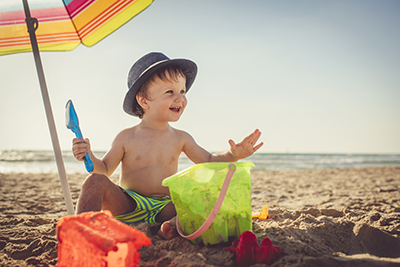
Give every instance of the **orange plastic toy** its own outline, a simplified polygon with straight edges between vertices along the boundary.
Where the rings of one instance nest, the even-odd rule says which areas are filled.
[[[58,267],[64,267],[85,266],[89,267],[112,266],[135,266],[140,263],[140,253],[137,251],[144,245],[149,246],[151,241],[144,233],[113,218],[112,214],[108,211],[96,212],[85,213],[74,216],[68,216],[61,219],[57,222],[58,253]]]
[[[258,218],[260,220],[266,220],[268,217],[268,206],[266,203],[263,208],[261,212],[256,214],[252,214],[252,218]]]

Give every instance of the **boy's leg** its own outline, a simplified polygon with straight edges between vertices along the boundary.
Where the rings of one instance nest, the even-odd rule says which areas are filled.
[[[115,184],[107,177],[101,174],[90,174],[86,179],[83,184],[81,193],[77,205],[77,214],[84,212],[105,210],[109,210],[114,215],[121,215],[133,211],[136,207],[136,202],[130,197],[126,194]]]
[[[157,222],[162,222],[162,224],[158,233],[158,235],[167,240],[172,238],[176,236],[177,233],[176,228],[176,211],[173,202],[169,202],[157,216],[156,219]]]
[[[161,223],[171,219],[176,216],[176,212],[175,207],[172,201],[171,201],[162,209],[156,217],[155,221]]]

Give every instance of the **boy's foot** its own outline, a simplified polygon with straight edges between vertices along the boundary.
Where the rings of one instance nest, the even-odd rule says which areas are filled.
[[[158,235],[164,239],[168,240],[173,238],[177,235],[176,226],[176,217],[175,217],[171,219],[171,220],[163,222],[161,226],[159,232],[158,230]]]

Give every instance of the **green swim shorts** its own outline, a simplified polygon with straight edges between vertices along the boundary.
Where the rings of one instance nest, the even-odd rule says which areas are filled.
[[[136,224],[144,222],[151,224],[156,223],[155,219],[158,214],[172,199],[166,198],[146,197],[139,194],[135,192],[119,187],[136,201],[137,205],[136,209],[132,212],[121,215],[115,216],[113,217],[116,219],[127,224]]]

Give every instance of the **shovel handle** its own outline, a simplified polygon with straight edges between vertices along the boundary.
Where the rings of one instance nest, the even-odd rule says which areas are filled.
[[[93,172],[94,168],[93,162],[90,157],[88,153],[84,156],[84,162],[86,169],[89,173]],[[74,131],[77,138],[83,138],[83,136],[81,132],[79,125],[78,127],[76,127],[75,131]]]
[[[92,161],[88,153],[84,156],[84,162],[86,169],[89,173],[93,172],[94,168],[93,162]]]

